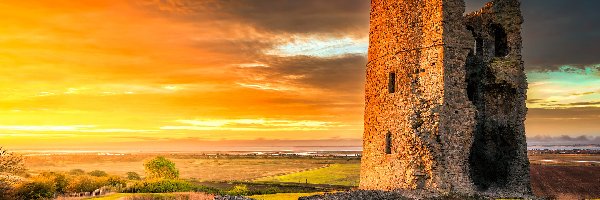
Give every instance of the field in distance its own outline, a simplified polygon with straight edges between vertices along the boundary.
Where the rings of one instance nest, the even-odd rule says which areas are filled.
[[[316,158],[302,157],[281,157],[259,156],[230,156],[226,155],[214,156],[193,155],[181,154],[169,154],[162,155],[175,162],[182,178],[193,179],[201,181],[242,181],[303,171],[311,169],[320,168],[333,164],[357,164],[360,162],[357,158],[349,159],[344,159],[325,157]],[[142,175],[144,174],[143,164],[145,160],[155,157],[157,154],[136,154],[114,155],[62,155],[26,156],[26,167],[32,173],[38,173],[46,171],[68,171],[74,169],[81,169],[85,171],[101,170],[111,174],[124,175],[128,172],[135,172]]]
[[[185,179],[192,179],[200,181],[239,181],[251,183],[287,183],[317,185],[331,185],[354,186],[358,185],[360,169],[360,160],[356,158],[310,157],[242,156],[230,156],[226,155],[210,156],[175,154],[163,155],[174,161],[181,172],[181,177]],[[562,198],[600,198],[600,154],[530,154],[532,189],[537,196]],[[82,169],[86,171],[101,170],[114,174],[124,175],[127,171],[133,171],[143,175],[143,161],[153,157],[157,154],[133,154],[131,155],[62,155],[40,156],[28,156],[26,164],[31,173],[38,173],[44,171],[68,171],[72,169]],[[257,196],[261,199],[268,199],[268,196]],[[302,194],[279,194],[283,195],[294,196]]]

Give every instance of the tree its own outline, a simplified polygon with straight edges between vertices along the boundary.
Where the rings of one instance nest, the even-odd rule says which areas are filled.
[[[141,180],[141,178],[139,174],[135,172],[127,172],[127,179],[132,180]]]
[[[179,176],[179,170],[175,167],[175,163],[161,156],[157,157],[144,163],[146,176],[151,179],[155,178],[170,179],[177,179]]]
[[[25,169],[24,164],[22,156],[13,154],[0,146],[0,200],[6,198],[8,192],[12,187],[13,184],[17,183],[20,179],[16,174],[24,173]]]
[[[22,156],[14,154],[1,147],[0,148],[0,173],[10,173],[12,174],[24,172],[25,170]]]

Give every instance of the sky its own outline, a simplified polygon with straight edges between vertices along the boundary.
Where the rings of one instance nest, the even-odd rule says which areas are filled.
[[[22,1],[7,0],[0,2],[0,114],[0,146],[16,149],[171,149],[222,146],[308,146],[315,145],[360,146],[363,128],[364,89],[366,56],[368,46],[369,0],[133,0],[79,1],[57,0]],[[525,19],[523,27],[524,45],[523,51],[529,84],[526,129],[528,137],[535,139],[560,138],[590,140],[600,135],[600,28],[600,13],[596,12],[600,1],[524,0],[522,7]],[[467,12],[482,7],[485,1],[467,0]]]

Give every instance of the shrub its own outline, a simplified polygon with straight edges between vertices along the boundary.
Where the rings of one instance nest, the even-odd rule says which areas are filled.
[[[14,198],[17,199],[29,200],[38,199],[48,199],[53,198],[56,192],[55,187],[53,183],[49,181],[41,181],[37,180],[39,181],[28,182],[17,185],[14,192]]]
[[[36,179],[44,179],[48,180],[54,184],[55,189],[57,193],[61,194],[66,193],[67,190],[68,180],[67,176],[65,174],[53,172],[44,172],[39,175],[40,176],[33,178]]]
[[[100,170],[95,170],[88,173],[88,174],[92,176],[99,177],[105,177],[109,175],[105,172]]]
[[[72,193],[87,192],[92,192],[100,187],[108,185],[108,181],[107,183],[108,178],[104,177],[97,177],[86,175],[81,175],[83,176],[78,176],[74,177],[69,180],[69,184],[67,186],[67,191]]]
[[[23,158],[22,156],[13,154],[14,153],[9,152],[1,147],[0,148],[0,173],[21,173],[25,171],[24,163]]]
[[[68,172],[70,173],[68,174],[77,176],[80,175],[84,175],[85,173],[85,171],[81,169],[73,169]]]
[[[188,182],[184,180],[160,179],[155,179],[153,180],[148,180],[140,182],[137,182],[127,187],[123,192],[136,193],[161,193],[184,192],[196,192],[219,193],[218,189],[211,188],[209,187],[196,185],[192,183]]]
[[[195,185],[183,180],[160,179],[152,180],[134,183],[134,184],[126,189],[127,191],[135,193],[160,193],[181,192],[185,192],[194,191]]]
[[[235,185],[234,188],[227,192],[227,194],[232,195],[238,196],[241,195],[249,195],[250,193],[250,191],[246,185]]]
[[[20,177],[15,175],[22,175],[25,171],[24,163],[23,161],[23,157],[19,155],[14,154],[0,147],[0,200],[4,199],[8,199],[8,195],[13,188],[12,187],[14,184],[20,181]]]
[[[144,164],[144,165],[147,178],[153,179],[158,178],[171,179],[175,179],[179,177],[179,170],[175,167],[175,163],[163,157],[160,156],[148,161]]]
[[[106,182],[107,186],[113,186],[111,187],[121,188],[125,186],[127,182],[127,180],[119,176],[116,176],[112,175],[114,176],[109,176]]]
[[[132,180],[141,180],[141,178],[139,174],[135,172],[127,172],[127,179]]]

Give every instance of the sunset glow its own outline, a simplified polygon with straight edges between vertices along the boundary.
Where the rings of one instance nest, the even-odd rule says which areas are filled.
[[[245,5],[246,1],[223,2],[218,0],[196,1],[131,0],[79,1],[56,0],[24,1],[10,0],[0,2],[0,118],[0,144],[15,149],[106,147],[123,144],[154,145],[156,141],[173,141],[168,145],[177,145],[179,141],[215,141],[231,145],[228,141],[251,141],[268,140],[265,145],[287,140],[304,141],[324,140],[333,145],[359,145],[363,130],[364,82],[369,20],[369,2],[332,6],[324,1],[310,1],[303,10],[293,6],[255,2],[252,6]],[[528,70],[530,115],[527,130],[529,135],[600,135],[600,125],[590,125],[582,129],[568,132],[551,129],[543,124],[553,120],[555,113],[548,113],[548,109],[564,109],[600,107],[600,68],[596,65],[570,67],[566,66],[553,70]],[[583,115],[573,114],[558,117],[592,120],[600,119],[600,114]],[[567,120],[561,122],[564,127],[577,127],[583,121]]]

